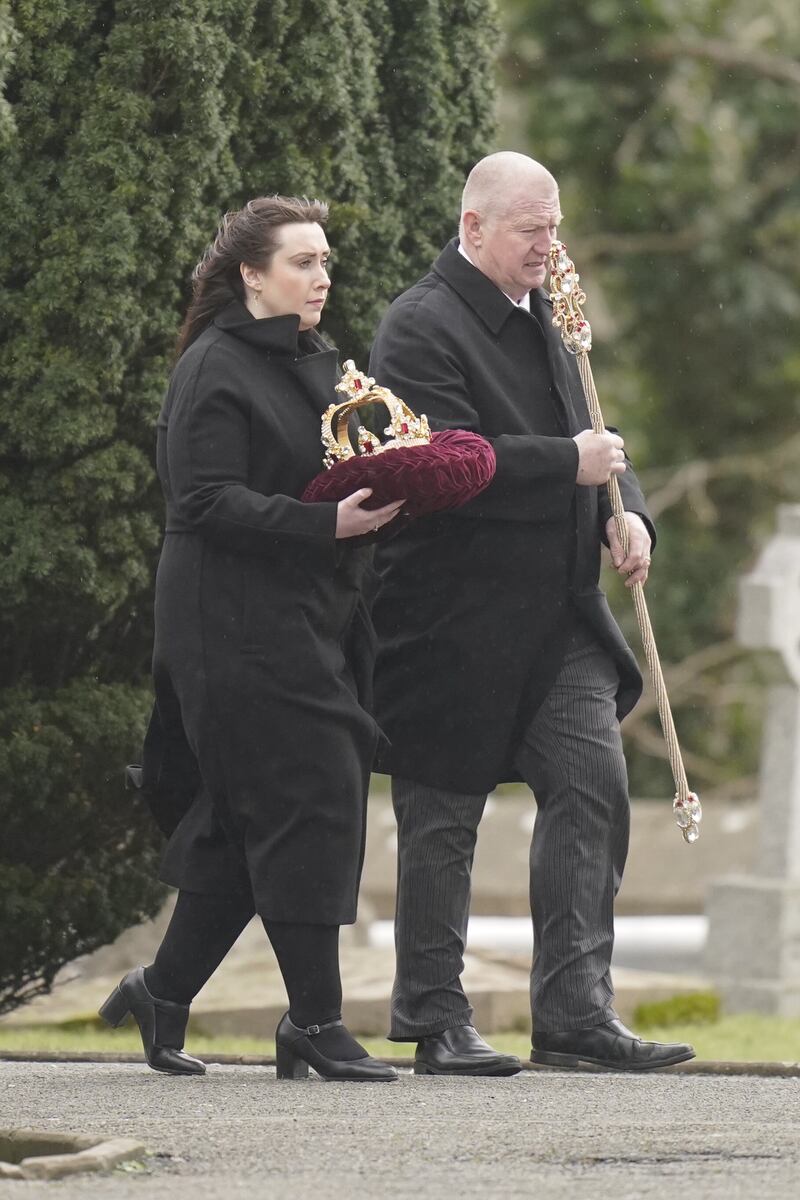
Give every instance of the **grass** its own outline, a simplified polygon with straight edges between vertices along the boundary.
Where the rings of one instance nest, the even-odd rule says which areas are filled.
[[[698,1058],[734,1061],[783,1061],[800,1062],[800,1019],[741,1015],[720,1017],[717,1021],[671,1024],[666,1026],[636,1027],[643,1037],[666,1041],[689,1041],[696,1047]],[[138,1033],[130,1026],[117,1030],[102,1028],[88,1022],[24,1027],[0,1024],[0,1050],[17,1051],[34,1050],[138,1052],[142,1049]],[[200,1056],[212,1053],[274,1055],[274,1043],[268,1040],[240,1037],[210,1037],[190,1032],[186,1048]],[[525,1032],[494,1033],[489,1039],[497,1049],[517,1054],[522,1058],[529,1057],[530,1041]],[[413,1045],[390,1042],[375,1038],[361,1039],[368,1050],[379,1057],[406,1057],[413,1053]]]

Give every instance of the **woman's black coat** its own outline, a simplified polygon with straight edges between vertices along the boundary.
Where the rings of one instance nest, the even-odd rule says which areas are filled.
[[[321,467],[320,417],[336,396],[337,356],[315,333],[299,334],[296,315],[256,321],[239,302],[231,302],[183,355],[175,368],[158,426],[157,462],[167,505],[166,531],[156,584],[154,672],[156,705],[146,783],[169,804],[193,775],[198,786],[167,847],[161,878],[177,887],[211,892],[251,886],[259,914],[270,920],[340,924],[354,921],[364,841],[366,792],[379,729],[365,710],[375,638],[361,592],[372,551],[335,540],[336,504],[302,504],[297,497]]]
[[[513,762],[522,732],[552,684],[562,658],[567,626],[577,612],[612,656],[619,672],[618,712],[621,717],[634,706],[641,689],[641,674],[598,585],[601,539],[611,511],[606,489],[576,486],[578,452],[573,435],[591,426],[575,359],[563,349],[546,292],[531,292],[531,313],[517,307],[460,253],[452,241],[437,259],[432,272],[396,300],[380,324],[370,362],[370,374],[431,420],[432,428],[461,427],[483,434],[494,443],[498,471],[488,489],[460,509],[417,520],[378,551],[383,582],[373,613],[380,644],[375,677],[375,713],[392,746],[379,759],[379,769],[432,785],[477,795],[518,777]],[[631,469],[619,478],[625,507],[650,520],[636,479]]]

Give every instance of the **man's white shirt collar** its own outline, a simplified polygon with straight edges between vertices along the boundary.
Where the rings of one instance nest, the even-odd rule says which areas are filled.
[[[503,293],[515,307],[518,307],[530,313],[530,293],[526,293],[519,302],[516,301],[506,293]],[[459,241],[458,248],[458,252],[479,271],[479,269],[462,247]]]

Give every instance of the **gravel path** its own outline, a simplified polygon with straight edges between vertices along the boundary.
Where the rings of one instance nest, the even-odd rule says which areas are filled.
[[[317,1079],[279,1084],[268,1067],[212,1066],[204,1079],[172,1079],[129,1064],[0,1063],[0,1125],[141,1137],[153,1154],[143,1168],[97,1176],[79,1176],[53,1183],[0,1182],[0,1200],[39,1200],[54,1194],[61,1200],[220,1200],[244,1196],[277,1200],[353,1200],[404,1197],[450,1200],[518,1197],[657,1200],[770,1196],[770,1200],[794,1200],[800,1189],[800,1082],[796,1079],[728,1078],[670,1075],[633,1076],[527,1072],[511,1080],[418,1078],[404,1072],[396,1085],[327,1084]]]

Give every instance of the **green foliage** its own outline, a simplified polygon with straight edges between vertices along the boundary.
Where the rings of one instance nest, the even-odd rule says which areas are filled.
[[[661,539],[647,591],[663,658],[684,665],[667,672],[694,786],[735,788],[737,777],[753,772],[760,693],[753,667],[724,649],[733,633],[737,580],[773,523],[776,502],[798,498],[800,382],[797,331],[800,308],[800,178],[797,172],[797,127],[800,114],[800,11],[792,0],[765,0],[755,14],[748,0],[648,0],[566,6],[551,0],[505,0],[509,47],[505,58],[507,112],[514,112],[520,145],[550,166],[562,184],[563,234],[587,285],[587,317],[595,323],[594,369],[606,419],[620,425],[654,504]],[[650,757],[660,744],[651,704],[646,720],[636,714],[625,724],[634,747],[631,784],[639,795],[670,789],[668,772]],[[613,600],[634,645],[639,644],[631,607],[617,587]]]
[[[635,1028],[648,1028],[656,1026],[666,1028],[676,1025],[710,1023],[718,1021],[721,1015],[721,1005],[719,996],[712,992],[697,992],[675,995],[665,1000],[640,1003],[635,1007],[633,1020]]]
[[[265,191],[317,195],[333,202],[330,236],[338,263],[327,331],[361,363],[384,304],[428,266],[431,254],[456,225],[460,180],[485,147],[491,124],[491,13],[487,0],[458,5],[440,0],[121,0],[0,0],[0,535],[0,797],[3,924],[17,922],[19,935],[2,939],[0,953],[0,1003],[9,1006],[49,985],[56,968],[154,910],[160,892],[150,881],[158,847],[118,788],[119,768],[141,738],[151,640],[151,593],[162,505],[153,470],[154,429],[192,269],[223,211]]]
[[[0,911],[3,915],[3,936],[0,945],[0,1014],[49,989],[59,966],[114,939],[121,929],[154,913],[164,893],[153,877],[154,831],[135,794],[121,792],[119,766],[120,747],[130,747],[131,732],[140,726],[150,698],[125,684],[98,685],[79,678],[45,698],[30,686],[5,689],[0,706],[0,824],[3,830]]]
[[[237,64],[248,92],[229,148],[241,174],[235,200],[265,191],[304,192],[334,200],[329,230],[334,256],[334,285],[324,324],[327,334],[359,363],[365,362],[374,330],[388,302],[428,267],[444,241],[457,230],[460,191],[468,169],[487,149],[492,129],[494,28],[491,2],[476,0],[459,4],[442,0],[295,0],[257,5],[253,29]]]
[[[6,142],[11,135],[13,128],[10,108],[3,94],[5,79],[13,59],[13,50],[15,42],[15,32],[10,18],[9,4],[4,0],[0,0],[0,148]]]

